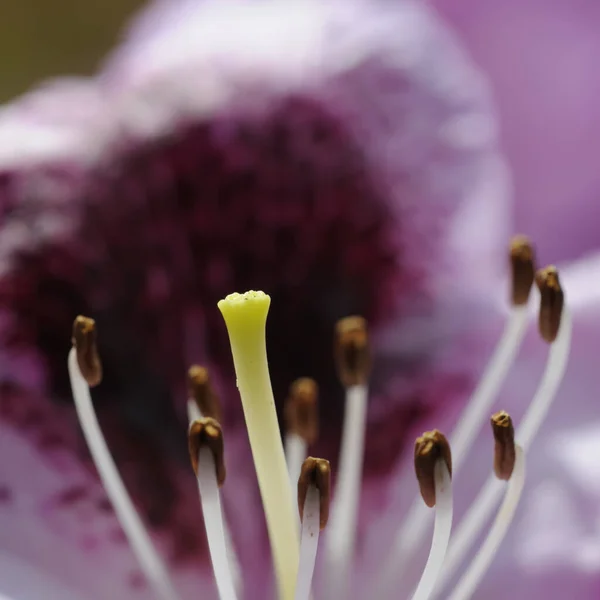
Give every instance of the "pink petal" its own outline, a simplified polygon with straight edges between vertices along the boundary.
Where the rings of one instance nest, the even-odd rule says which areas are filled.
[[[597,66],[600,53],[600,40],[597,34],[600,23],[599,3],[587,0],[467,0],[435,0],[434,4],[458,32],[477,63],[489,78],[500,115],[502,141],[514,176],[516,229],[529,233],[536,240],[542,261],[571,260],[598,248],[597,222],[600,217],[600,173],[597,167],[597,157],[600,153],[600,113],[598,106],[600,76]]]

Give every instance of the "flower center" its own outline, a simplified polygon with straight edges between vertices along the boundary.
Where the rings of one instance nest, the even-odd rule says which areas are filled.
[[[266,322],[271,299],[265,293],[255,291],[229,295],[218,304],[228,330],[236,375],[267,523],[280,600],[309,600],[320,531],[326,524],[324,599],[349,596],[363,459],[369,376],[371,363],[366,321],[358,316],[341,319],[336,329],[335,357],[340,381],[347,392],[338,477],[330,508],[330,469],[328,461],[306,457],[308,444],[316,439],[316,382],[306,379],[293,383],[287,409],[286,458],[278,424],[267,361]],[[570,350],[571,322],[555,267],[540,270],[534,275],[540,292],[539,329],[542,337],[551,345],[545,374],[520,426],[515,431],[510,416],[502,411],[491,416],[495,441],[494,471],[451,538],[453,511],[451,475],[463,465],[478,430],[513,362],[527,325],[526,309],[533,280],[533,251],[520,239],[510,247],[513,272],[513,311],[497,350],[449,440],[437,430],[426,433],[415,443],[415,470],[423,500],[435,513],[434,533],[429,557],[412,600],[429,600],[441,592],[503,497],[501,507],[473,563],[466,569],[451,596],[451,600],[468,600],[486,571],[511,522],[525,482],[524,455],[541,426],[562,379]],[[196,366],[189,370],[189,444],[192,463],[196,473],[216,582],[222,600],[235,600],[243,582],[220,502],[219,486],[225,482],[224,445],[218,404],[205,369]],[[160,597],[174,599],[178,595],[138,516],[118,474],[95,417],[88,386],[98,385],[102,371],[95,343],[95,322],[78,316],[73,327],[73,345],[68,364],[74,398],[84,434],[106,490],[142,568]],[[390,597],[410,558],[422,541],[430,512],[419,501],[411,508],[404,523],[399,524],[397,539],[374,582],[375,598]],[[290,477],[297,482],[297,501],[302,523],[300,543]]]

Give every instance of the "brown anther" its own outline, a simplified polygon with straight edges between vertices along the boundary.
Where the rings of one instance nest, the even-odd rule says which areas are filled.
[[[322,530],[326,527],[329,516],[330,495],[331,481],[331,470],[329,461],[318,458],[308,457],[303,463],[298,481],[298,506],[301,520],[303,518],[304,510],[304,506],[308,490],[311,485],[315,486],[319,492],[320,528]]]
[[[512,420],[508,413],[504,411],[500,411],[491,416],[491,423],[495,441],[494,456],[494,471],[497,478],[505,481],[509,480],[513,472],[516,459],[515,443],[514,438],[514,428]]]
[[[76,351],[78,365],[82,375],[90,387],[98,386],[102,379],[102,366],[97,349],[96,338],[96,328],[94,319],[79,315],[74,321],[72,331],[72,344]]]
[[[535,256],[533,247],[529,239],[521,234],[513,237],[510,243],[510,259],[512,271],[512,304],[518,306],[527,304],[535,275]]]
[[[212,453],[214,458],[216,477],[219,486],[222,486],[226,477],[226,471],[224,461],[224,450],[222,430],[219,423],[215,419],[207,417],[193,421],[190,425],[188,436],[188,445],[191,462],[195,473],[198,475],[198,465],[199,451],[206,446]]]
[[[435,466],[438,460],[442,459],[445,463],[451,476],[452,474],[452,460],[450,446],[445,436],[438,429],[433,431],[422,433],[424,434],[415,441],[414,458],[415,472],[423,499],[428,507],[434,507],[436,503],[435,484]]]
[[[289,396],[286,402],[284,413],[287,431],[295,434],[299,436],[309,445],[316,442],[318,435],[318,385],[312,378],[300,378],[293,382],[290,388]]]
[[[358,316],[351,316],[339,320],[336,326],[335,337],[335,350],[334,355],[339,378],[345,388],[357,385],[363,385],[367,382],[371,368],[371,360],[366,319]]]
[[[211,385],[209,374],[207,368],[197,365],[192,365],[188,370],[188,391],[189,397],[195,401],[203,417],[209,417],[221,422],[221,409],[219,400]]]
[[[536,272],[536,281],[541,295],[539,317],[539,330],[541,335],[544,340],[550,343],[554,342],[558,334],[560,326],[564,303],[564,294],[559,281],[558,270],[553,266],[549,266]]]

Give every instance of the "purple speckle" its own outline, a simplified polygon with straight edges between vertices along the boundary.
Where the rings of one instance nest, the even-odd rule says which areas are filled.
[[[61,492],[57,497],[57,504],[60,506],[70,506],[79,502],[86,498],[87,494],[87,490],[82,486],[73,486]]]
[[[138,590],[143,589],[146,585],[146,581],[142,573],[138,571],[136,571],[129,574],[127,578],[128,584],[131,588]]]
[[[104,513],[113,513],[114,511],[113,507],[108,498],[104,497],[97,501],[97,506],[100,511]]]
[[[100,540],[94,535],[87,534],[81,537],[80,541],[80,545],[83,551],[88,552],[92,552],[98,548],[100,544]]]
[[[0,484],[0,505],[7,505],[12,503],[13,499],[13,494],[11,489],[5,484]]]
[[[114,529],[109,532],[108,536],[110,541],[119,544],[123,544],[127,543],[127,539],[122,529],[118,528],[119,529]]]

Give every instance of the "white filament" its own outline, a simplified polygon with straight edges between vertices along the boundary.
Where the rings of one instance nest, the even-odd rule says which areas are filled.
[[[301,529],[299,568],[295,594],[295,600],[309,600],[318,546],[320,527],[320,494],[316,486],[310,485],[307,492],[303,512],[303,517]]]
[[[516,433],[517,442],[526,450],[530,446],[538,432],[541,425],[546,417],[562,381],[568,362],[572,331],[572,317],[570,312],[566,307],[563,311],[560,329],[556,340],[552,343],[546,368],[539,386],[529,407]]]
[[[450,437],[450,446],[452,450],[453,474],[462,465],[479,432],[504,381],[516,357],[527,329],[529,318],[529,314],[526,306],[515,306],[512,311],[502,336],[490,360],[478,385],[463,412]]]
[[[453,516],[453,504],[451,476],[444,460],[440,459],[435,464],[434,472],[435,492],[436,501],[435,508],[435,521],[433,538],[429,556],[420,581],[414,594],[412,600],[428,600],[435,587],[437,579],[442,569],[451,533]]]
[[[469,600],[488,569],[512,521],[521,496],[525,481],[525,459],[522,447],[516,446],[516,459],[512,475],[506,487],[505,497],[487,537],[467,570],[461,578],[448,600]]]
[[[196,420],[202,419],[204,415],[202,413],[196,402],[193,398],[189,398],[187,402],[187,409],[188,421],[191,423]]]
[[[327,583],[328,589],[327,598],[346,598],[346,587],[348,583],[350,563],[353,557],[362,472],[368,390],[366,385],[358,385],[347,388],[338,480],[336,493],[332,507],[326,542],[326,556],[328,579]]]
[[[95,414],[88,385],[80,371],[75,348],[70,350],[68,361],[68,367],[72,391],[79,420],[92,457],[107,494],[115,511],[117,517],[131,545],[133,551],[148,581],[159,597],[165,600],[172,600],[178,597],[168,575],[167,569],[156,551],[144,526],[125,488],[105,441]]]
[[[432,598],[437,598],[444,587],[454,574],[456,569],[460,564],[483,528],[487,520],[497,504],[505,487],[504,482],[498,480],[495,476],[491,476],[486,482],[460,523],[452,539],[443,570],[439,578]]]
[[[220,600],[236,600],[236,594],[229,562],[221,507],[219,490],[216,476],[214,458],[209,448],[200,448],[198,462],[198,473],[197,478],[205,525],[214,574],[219,594]]]
[[[465,407],[449,439],[452,450],[453,471],[455,475],[459,470],[489,412],[492,405],[519,351],[528,323],[528,311],[526,306],[514,306],[505,327],[502,336],[495,349],[477,386]],[[387,595],[394,583],[400,579],[410,557],[420,545],[426,533],[431,511],[427,511],[420,497],[416,497],[395,537],[391,552],[384,564],[379,579],[380,596]]]
[[[556,340],[552,343],[545,370],[539,385],[520,426],[516,432],[516,440],[524,451],[531,444],[552,403],[563,377],[567,365],[570,348],[572,329],[572,319],[569,311],[564,308],[560,329]],[[486,482],[457,529],[452,541],[444,569],[437,588],[440,592],[463,560],[484,526],[486,521],[499,501],[504,487],[492,474]]]
[[[243,596],[243,580],[240,563],[235,549],[226,517],[223,514],[223,527],[230,567],[235,587],[239,595]],[[187,402],[187,409],[188,419],[190,423],[203,418],[202,412],[193,398],[189,398]]]
[[[307,446],[306,442],[302,437],[295,433],[287,433],[285,437],[285,453],[291,488],[294,496],[296,493],[298,481],[303,463],[307,456]]]

